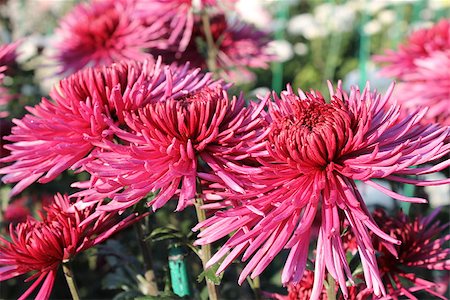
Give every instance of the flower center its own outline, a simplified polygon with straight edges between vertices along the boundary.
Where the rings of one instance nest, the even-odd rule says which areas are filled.
[[[272,114],[274,120],[269,140],[272,146],[271,151],[274,156],[283,161],[293,165],[302,170],[306,167],[324,169],[330,162],[335,161],[347,141],[344,133],[348,131],[351,123],[350,116],[343,106],[341,102],[326,103],[322,98],[312,97],[302,100],[296,96],[286,97],[286,106]]]

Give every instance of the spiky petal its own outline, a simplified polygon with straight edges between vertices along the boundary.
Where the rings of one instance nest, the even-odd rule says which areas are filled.
[[[62,19],[56,31],[57,41],[55,45],[56,51],[56,59],[60,67],[60,73],[71,74],[85,67],[100,66],[106,65],[123,60],[142,60],[152,58],[146,49],[159,45],[159,40],[166,32],[162,22],[155,20],[152,25],[145,24],[137,12],[136,1],[132,0],[103,0],[79,4]]]
[[[388,216],[386,212],[378,209],[373,215],[376,222],[384,232],[401,241],[400,245],[396,246],[397,254],[396,258],[388,251],[384,245],[377,240],[374,241],[375,249],[379,252],[378,261],[383,281],[386,285],[388,292],[386,299],[395,299],[400,296],[405,296],[409,299],[417,299],[412,293],[423,290],[442,299],[447,299],[435,291],[437,284],[418,276],[420,268],[428,270],[450,270],[450,249],[444,245],[450,240],[450,235],[448,232],[449,223],[442,224],[437,220],[437,216],[440,210],[436,210],[427,216],[421,216],[411,219],[401,211],[395,216]]]
[[[0,174],[7,174],[1,179],[6,183],[18,182],[11,192],[14,196],[35,181],[45,183],[52,180],[65,170],[71,168],[76,169],[84,164],[91,151],[102,145],[102,141],[115,139],[114,132],[109,129],[111,127],[125,125],[124,119],[126,112],[133,111],[148,104],[163,101],[168,98],[182,96],[206,86],[216,86],[220,82],[212,80],[210,74],[201,74],[199,70],[191,70],[188,64],[177,67],[164,66],[160,61],[147,60],[143,62],[123,62],[106,67],[90,68],[79,72],[63,80],[50,92],[51,100],[43,98],[40,104],[27,108],[30,113],[26,115],[20,120],[14,119],[16,126],[12,128],[12,134],[5,139],[15,142],[4,147],[12,152],[0,162],[14,162],[13,164],[0,169]]]
[[[114,200],[101,208],[108,210],[123,209],[132,205],[139,201],[150,192],[158,193],[149,204],[155,209],[159,208],[175,195],[179,194],[178,210],[183,209],[197,194],[197,180],[201,178],[221,182],[230,189],[243,194],[243,183],[231,175],[233,168],[251,173],[256,170],[248,165],[247,160],[251,160],[251,150],[255,157],[258,152],[264,152],[264,146],[261,142],[265,135],[264,118],[264,102],[246,107],[243,96],[230,98],[222,87],[210,88],[206,87],[182,97],[172,97],[163,102],[152,103],[134,113],[126,114],[125,123],[133,132],[123,130],[118,127],[112,128],[114,134],[124,141],[123,145],[108,143],[108,149],[98,153],[95,160],[86,165],[86,170],[92,174],[93,187],[99,192],[111,192],[108,196]]]
[[[102,242],[118,231],[138,220],[134,214],[121,220],[116,213],[100,213],[97,218],[86,221],[95,210],[95,205],[83,210],[73,209],[67,196],[57,195],[54,202],[46,206],[41,214],[42,221],[30,218],[26,221],[10,227],[8,239],[0,236],[0,282],[31,272],[36,272],[25,281],[35,280],[31,287],[18,299],[25,299],[44,281],[35,299],[49,299],[59,266],[64,262],[70,260],[77,254]]]
[[[446,126],[450,125],[450,111],[448,108],[450,104],[450,19],[444,19],[439,22],[430,28],[417,30],[410,35],[405,43],[401,45],[397,51],[387,50],[384,56],[375,56],[376,60],[387,63],[381,70],[384,75],[396,77],[399,81],[397,93],[398,102],[402,104],[407,113],[411,113],[420,107],[428,107],[428,111],[423,121],[432,122],[437,122]]]
[[[450,183],[449,179],[434,182],[405,178],[406,175],[418,175],[432,173],[450,166],[448,159],[434,166],[423,166],[411,168],[441,158],[450,152],[448,141],[450,129],[420,123],[423,111],[403,119],[398,119],[400,107],[387,104],[393,89],[392,85],[384,97],[370,90],[368,85],[362,92],[354,86],[347,95],[339,85],[335,92],[330,84],[331,103],[326,102],[319,93],[305,93],[300,90],[298,96],[289,88],[281,93],[281,97],[273,93],[274,102],[268,103],[271,122],[267,145],[268,156],[259,158],[261,172],[253,175],[254,188],[249,188],[244,196],[229,194],[238,204],[200,223],[195,229],[203,228],[196,243],[207,244],[232,234],[226,243],[210,260],[208,267],[226,256],[218,271],[222,271],[243,252],[242,261],[248,261],[239,278],[240,284],[248,276],[257,277],[283,248],[291,249],[282,274],[282,283],[300,282],[306,265],[313,221],[320,213],[321,219],[316,249],[314,283],[310,299],[319,299],[322,289],[325,270],[336,280],[344,296],[348,296],[347,281],[352,282],[351,272],[347,263],[341,237],[342,215],[346,218],[355,237],[364,272],[365,284],[377,297],[386,294],[381,278],[369,232],[370,231],[391,245],[390,250],[395,252],[392,246],[400,241],[383,232],[372,219],[356,186],[355,180],[362,181],[397,199],[422,203],[425,199],[404,197],[375,183],[371,179],[380,178],[420,185],[428,185]]]

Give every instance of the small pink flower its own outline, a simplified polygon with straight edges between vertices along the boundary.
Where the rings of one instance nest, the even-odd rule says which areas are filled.
[[[114,199],[101,209],[114,210],[123,209],[132,205],[139,201],[150,192],[158,193],[149,203],[155,210],[159,208],[175,195],[179,194],[177,210],[183,209],[197,194],[197,182],[198,178],[221,182],[234,191],[244,194],[243,183],[232,175],[230,170],[235,169],[250,172],[255,172],[254,168],[246,167],[246,160],[252,160],[249,153],[257,156],[259,152],[264,151],[261,141],[265,135],[264,121],[261,115],[265,104],[253,104],[246,108],[243,96],[229,98],[227,93],[221,86],[214,88],[205,87],[182,97],[172,97],[163,102],[152,103],[134,113],[128,114],[125,118],[125,123],[133,132],[123,130],[118,127],[113,128],[114,134],[123,141],[123,145],[109,142],[107,150],[98,153],[95,160],[86,165],[86,170],[92,174],[93,187],[99,192],[111,192],[107,196]]]
[[[82,167],[89,159],[90,152],[102,145],[104,140],[114,140],[114,132],[108,128],[125,125],[124,118],[127,112],[136,110],[150,103],[159,102],[171,97],[180,97],[206,86],[216,86],[218,82],[212,80],[210,74],[201,74],[199,70],[190,70],[188,64],[176,68],[163,65],[158,61],[148,60],[144,62],[123,62],[106,67],[83,70],[61,81],[50,93],[52,100],[42,99],[42,102],[34,107],[27,107],[29,113],[20,120],[14,120],[16,126],[12,128],[12,134],[5,139],[15,142],[4,147],[11,151],[10,155],[0,160],[0,162],[14,162],[13,164],[0,169],[0,174],[7,174],[1,179],[6,183],[18,182],[11,192],[13,196],[37,180],[42,183],[46,183],[57,177],[60,173],[69,168],[76,169]]]
[[[433,161],[443,157],[450,152],[450,128],[440,127],[435,124],[424,125],[420,123],[424,111],[399,119],[400,107],[387,104],[393,90],[393,84],[385,96],[370,91],[368,86],[361,92],[354,86],[348,96],[339,85],[335,92],[330,84],[331,102],[327,102],[319,93],[305,93],[300,90],[298,96],[289,88],[281,93],[281,97],[273,94],[274,102],[269,102],[270,130],[266,143],[267,156],[259,157],[260,172],[249,177],[253,182],[242,196],[230,193],[229,201],[235,205],[198,224],[195,229],[203,228],[196,243],[208,244],[232,234],[228,240],[209,262],[208,267],[225,257],[217,272],[221,272],[243,252],[242,261],[248,261],[239,278],[241,284],[249,274],[252,278],[260,274],[283,248],[291,249],[282,273],[283,284],[300,282],[304,272],[310,244],[312,223],[321,214],[321,221],[316,249],[314,281],[310,299],[319,299],[326,270],[335,279],[344,296],[348,297],[347,280],[352,284],[352,276],[347,262],[341,237],[342,217],[346,218],[355,237],[364,272],[366,287],[377,296],[386,295],[369,232],[386,241],[390,250],[395,251],[392,245],[400,242],[382,231],[372,219],[356,186],[355,180],[360,180],[394,198],[405,201],[424,203],[426,199],[405,197],[375,183],[372,179],[381,178],[402,183],[421,185],[435,185],[449,183],[450,179],[432,182],[419,179],[405,178],[409,175],[429,174],[447,168],[450,164],[450,160],[446,159],[434,166],[411,167]]]
[[[146,52],[147,48],[155,46],[157,42],[165,32],[161,22],[155,19],[153,24],[147,26],[138,15],[136,9],[136,0],[104,0],[78,4],[66,17],[65,15],[56,31],[59,40],[55,46],[58,52],[56,58],[61,66],[60,73],[72,73],[88,66],[108,65],[112,63],[127,59],[140,60],[151,58],[150,54]]]
[[[384,232],[401,241],[400,245],[396,246],[397,256],[394,256],[391,252],[386,249],[385,245],[377,240],[374,241],[375,249],[380,253],[377,257],[378,262],[383,281],[386,285],[388,292],[388,296],[384,299],[396,299],[400,296],[405,296],[409,299],[417,299],[412,293],[423,290],[442,299],[447,299],[436,291],[438,284],[425,279],[418,276],[420,269],[431,270],[450,270],[450,249],[444,245],[450,240],[450,235],[448,232],[449,223],[441,224],[435,219],[440,210],[436,210],[428,216],[418,217],[411,220],[408,216],[401,212],[394,217],[390,217],[383,210],[377,210],[373,215],[376,222]]]
[[[15,43],[0,45],[0,106],[4,106],[8,104],[14,97],[8,93],[8,90],[4,87],[2,87],[2,83],[4,79],[6,70],[10,67],[15,63],[16,59],[16,52],[18,45],[19,47],[20,42],[15,42]],[[5,118],[10,114],[6,111],[1,110],[0,113],[0,118]]]
[[[407,113],[412,113],[419,108],[424,107],[428,107],[428,111],[423,121],[433,122],[437,122],[444,125],[450,125],[450,111],[448,108],[450,104],[450,20],[445,19],[428,29],[422,29],[412,33],[405,44],[401,45],[397,51],[388,50],[384,56],[375,56],[376,60],[387,63],[382,69],[382,73],[388,76],[392,76],[398,78],[400,82],[396,93],[398,102],[406,109]]]
[[[41,217],[42,221],[30,218],[25,222],[10,226],[9,235],[10,240],[0,236],[0,282],[31,272],[36,272],[25,281],[36,280],[19,299],[25,299],[44,281],[35,299],[49,299],[55,280],[58,269],[61,264],[70,260],[77,254],[102,242],[118,231],[137,221],[136,215],[131,215],[121,221],[116,213],[104,213],[98,214],[98,218],[87,221],[95,210],[95,206],[82,210],[70,210],[71,205],[67,196],[57,195],[51,205],[45,206]]]
[[[29,216],[31,216],[30,210],[27,205],[27,199],[25,198],[21,198],[15,200],[7,206],[3,214],[4,221],[8,224],[10,223],[14,225],[26,221]]]

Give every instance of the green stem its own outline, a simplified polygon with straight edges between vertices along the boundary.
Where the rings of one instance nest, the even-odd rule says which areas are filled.
[[[257,300],[261,300],[262,299],[261,296],[260,279],[260,278],[261,277],[257,276],[251,281],[253,282],[252,287],[253,291],[255,295],[255,299]]]
[[[212,255],[211,254],[211,246],[208,244],[201,246],[201,253],[200,257],[202,261],[203,268],[205,271],[207,262],[211,259]],[[219,299],[217,286],[211,281],[207,278],[205,276],[209,298],[211,300],[215,300]],[[197,197],[196,202],[195,200],[195,205],[197,217],[199,223],[205,220],[206,220],[206,214],[204,210],[200,208],[204,203],[203,204],[203,199],[201,197]]]
[[[206,11],[202,12],[202,23],[206,40],[207,44],[207,66],[210,72],[211,71],[216,77],[217,75],[217,65],[216,61],[218,53],[217,45],[216,45],[213,37],[212,34],[209,16],[208,15]]]
[[[145,224],[140,221],[134,225],[138,238],[139,243],[143,257],[144,262],[146,285],[146,290],[145,294],[149,296],[158,296],[159,292],[155,279],[155,272],[154,274],[152,259],[150,246],[145,238]]]
[[[336,300],[336,290],[335,281],[333,277],[329,274],[328,275],[327,283],[326,287],[327,299],[330,300]]]
[[[77,287],[72,270],[68,261],[64,262],[63,262],[62,266],[63,268],[63,272],[67,282],[73,300],[79,300],[80,298],[79,296]]]

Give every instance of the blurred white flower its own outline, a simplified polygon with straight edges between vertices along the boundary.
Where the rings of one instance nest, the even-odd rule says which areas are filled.
[[[327,23],[330,19],[331,16],[333,16],[336,6],[331,3],[325,3],[319,5],[315,7],[314,12],[314,16],[316,21],[322,24],[323,24]]]
[[[389,1],[383,0],[385,1],[369,1],[365,2],[364,0],[365,5],[364,6],[365,10],[371,15],[375,15],[375,14],[386,6],[390,4]],[[398,0],[397,1],[398,3]]]
[[[297,55],[302,56],[307,54],[308,52],[308,46],[304,43],[299,42],[294,45],[294,51]]]
[[[287,30],[290,34],[295,35],[303,35],[306,27],[312,27],[319,26],[313,15],[309,13],[305,13],[305,14],[296,15],[290,19],[287,28]]]
[[[276,61],[280,62],[284,62],[289,60],[290,59],[294,56],[294,51],[291,43],[285,40],[276,40],[272,41],[268,44],[269,52],[276,56]]]
[[[18,55],[17,59],[18,63],[22,64],[26,62],[37,55],[39,48],[43,49],[49,45],[50,37],[42,35],[36,34],[27,37],[23,39],[19,46],[17,51]]]
[[[450,0],[433,0],[428,2],[429,7],[434,10],[439,10],[443,9],[450,8]]]
[[[329,31],[323,26],[312,26],[304,29],[303,36],[308,39],[311,40],[315,39],[320,38],[326,37],[329,33]]]
[[[266,96],[267,94],[271,92],[271,89],[267,87],[258,87],[249,92],[249,97],[252,98],[252,99]]]
[[[395,203],[393,199],[377,189],[364,183],[360,181],[357,181],[356,184],[359,190],[364,201],[369,209],[373,209],[377,207],[377,206],[381,206],[385,209],[394,209]],[[382,180],[374,180],[374,182],[386,188],[391,189],[390,183],[386,181]]]
[[[371,88],[377,89],[377,91],[382,93],[386,91],[389,86],[393,81],[389,79],[384,76],[381,76],[379,71],[374,64],[369,62],[367,65],[366,81],[370,81]],[[350,87],[355,85],[359,87],[360,81],[360,69],[356,69],[351,71],[345,76],[344,83],[344,87],[346,90],[350,90]]]
[[[378,21],[382,24],[384,25],[388,25],[393,23],[394,22],[396,18],[396,14],[395,11],[387,9],[380,11],[377,16]]]
[[[370,21],[366,23],[363,27],[363,30],[365,34],[369,35],[373,35],[381,31],[382,27],[380,22],[376,20],[370,20]]]
[[[363,2],[360,0],[350,0],[345,3],[345,6],[355,12],[362,10],[364,6],[364,2]]]
[[[346,32],[351,30],[355,17],[355,10],[350,7],[346,5],[334,5],[330,3],[326,3],[317,6],[314,11],[314,17],[321,25],[326,27],[330,30],[336,32]]]
[[[257,27],[265,30],[269,30],[272,28],[272,24],[273,20],[272,16],[267,8],[268,1],[260,0],[239,0],[236,4],[235,9],[239,16],[245,21],[253,24]]]
[[[445,205],[450,205],[450,185],[446,185],[434,186],[429,186],[423,187],[428,196],[429,203],[432,208],[436,208]],[[435,173],[429,174],[422,176],[427,180],[441,180],[446,179],[445,175],[441,173]]]

